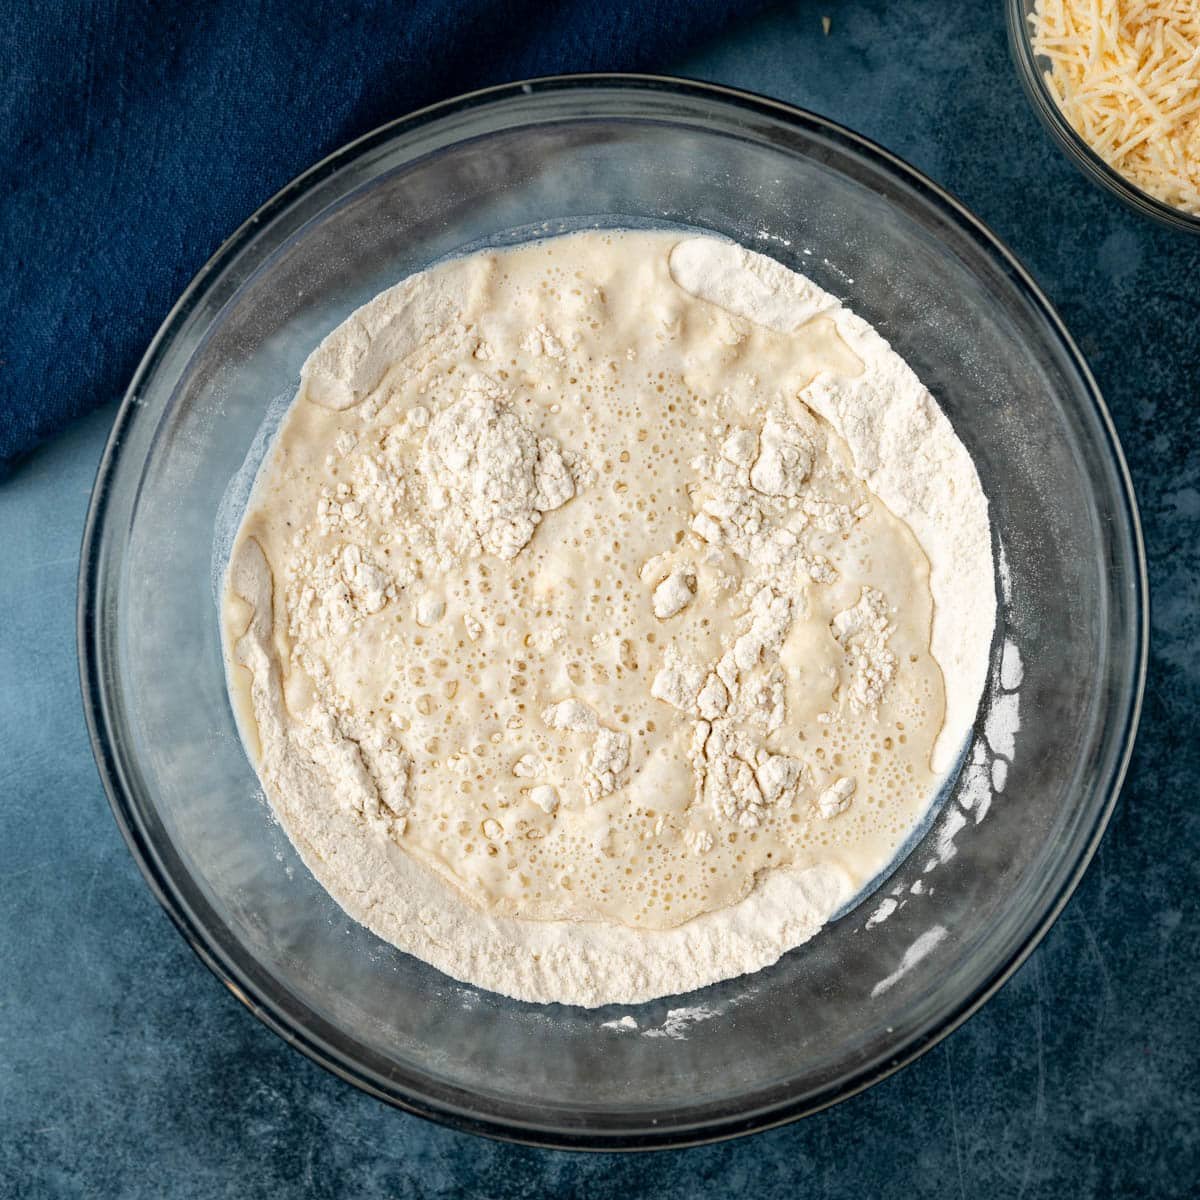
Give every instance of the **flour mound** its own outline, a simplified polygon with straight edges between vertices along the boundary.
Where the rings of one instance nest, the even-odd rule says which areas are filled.
[[[421,460],[431,508],[438,515],[444,540],[462,552],[491,553],[504,560],[513,559],[529,541],[542,514],[560,507],[574,496],[574,480],[556,441],[540,438],[506,405],[503,389],[483,375],[469,378],[461,397],[438,414],[429,425]]]
[[[767,258],[714,238],[593,232],[446,263],[396,285],[354,313],[313,351],[235,541],[221,610],[231,694],[271,806],[314,875],[350,915],[393,944],[456,978],[523,1000],[587,1005],[635,1003],[759,970],[809,938],[893,859],[963,746],[982,688],[995,612],[987,507],[969,456],[928,392],[882,338],[818,286]]]

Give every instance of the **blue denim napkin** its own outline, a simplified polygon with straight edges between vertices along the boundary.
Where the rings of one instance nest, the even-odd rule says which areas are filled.
[[[8,6],[0,51],[0,312],[0,477],[15,458],[86,410],[119,397],[145,347],[178,294],[225,237],[288,180],[344,142],[416,107],[485,85],[566,71],[655,69],[693,43],[762,5],[762,0],[429,0],[400,4],[338,0],[225,0],[188,6],[133,0],[61,0]]]

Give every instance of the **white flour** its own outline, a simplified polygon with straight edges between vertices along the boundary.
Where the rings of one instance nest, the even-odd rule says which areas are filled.
[[[876,333],[809,281],[735,245],[663,234],[590,235],[455,262],[399,284],[353,315],[316,350],[233,550],[224,618],[233,694],[271,804],[313,872],[352,917],[451,975],[518,998],[589,1005],[638,1002],[762,968],[815,933],[894,853],[965,742],[983,683],[996,608],[986,507],[971,460],[929,394]]]
[[[461,398],[433,418],[422,448],[421,469],[426,478],[429,502],[437,514],[442,554],[491,553],[504,560],[513,559],[528,543],[542,514],[562,506],[574,495],[575,484],[557,443],[549,438],[539,439],[508,405],[502,388],[484,376],[472,375]]]
[[[971,457],[936,402],[909,367],[869,325],[810,282],[769,259],[733,244],[694,239],[677,245],[670,260],[674,279],[694,294],[712,300],[755,321],[788,333],[816,313],[833,310],[838,332],[864,366],[858,377],[819,376],[803,394],[804,402],[837,429],[850,448],[859,478],[911,529],[929,559],[935,608],[930,647],[945,676],[947,719],[933,756],[934,770],[946,771],[954,764],[975,714],[988,667],[988,650],[996,612],[991,536],[986,503]]]

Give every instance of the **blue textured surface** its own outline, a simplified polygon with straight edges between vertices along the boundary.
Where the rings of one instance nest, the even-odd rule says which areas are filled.
[[[149,339],[181,289],[228,234],[277,189],[346,140],[409,110],[472,88],[563,71],[647,69],[676,47],[723,28],[732,16],[762,10],[765,0],[465,0],[357,0],[214,0],[202,5],[160,5],[148,0],[22,0],[0,7],[5,31],[0,46],[0,289],[7,311],[0,364],[0,476],[16,456],[108,396],[119,396]],[[64,339],[80,348],[76,355],[53,352]]]
[[[802,1123],[733,1144],[643,1157],[569,1155],[507,1147],[451,1132],[386,1109],[311,1065],[256,1022],[193,957],[145,888],[111,821],[88,749],[75,676],[74,579],[85,504],[113,407],[87,418],[24,464],[0,490],[0,1135],[0,1195],[20,1197],[540,1196],[638,1197],[982,1197],[1189,1196],[1200,1177],[1200,921],[1200,813],[1194,800],[1200,777],[1200,464],[1197,457],[1200,366],[1200,241],[1151,226],[1090,185],[1062,160],[1027,109],[1004,49],[1001,5],[832,0],[780,9],[669,69],[767,92],[826,113],[879,140],[958,194],[1014,248],[1057,305],[1097,372],[1129,457],[1145,521],[1154,609],[1148,699],[1130,777],[1108,834],[1076,897],[1031,960],[974,1019],[915,1064],[863,1095]],[[333,142],[361,131],[353,121],[331,132]],[[821,36],[821,13],[833,16],[831,36]]]

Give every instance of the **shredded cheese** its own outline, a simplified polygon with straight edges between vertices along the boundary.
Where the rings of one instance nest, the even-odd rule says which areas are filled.
[[[1030,17],[1033,50],[1052,64],[1043,78],[1069,123],[1108,165],[1149,195],[1184,211],[1200,217],[1200,0],[1038,0]]]

